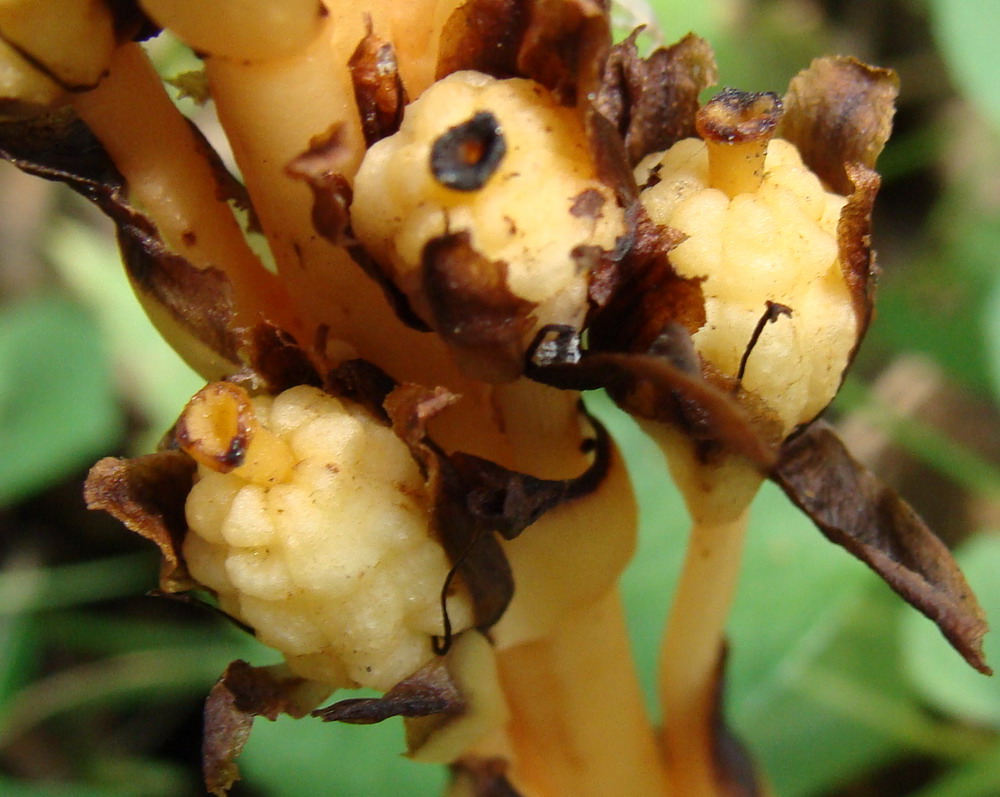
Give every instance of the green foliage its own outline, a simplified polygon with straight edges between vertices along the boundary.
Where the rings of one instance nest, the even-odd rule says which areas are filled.
[[[1000,7],[997,3],[972,0],[928,0],[939,45],[945,57],[954,80],[968,100],[990,118],[995,126],[1000,127],[1000,85],[995,78],[1000,72],[1000,52],[997,47],[996,36],[1000,26]]]
[[[0,440],[0,506],[24,496],[88,463],[118,432],[120,422],[115,393],[110,383],[99,330],[91,317],[77,306],[54,295],[16,304],[0,310]]]

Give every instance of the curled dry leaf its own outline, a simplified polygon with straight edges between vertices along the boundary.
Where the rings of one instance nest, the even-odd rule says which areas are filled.
[[[350,222],[350,207],[353,196],[351,184],[342,172],[350,156],[344,126],[338,123],[326,133],[311,140],[308,148],[286,165],[285,171],[290,176],[305,181],[313,194],[311,221],[316,233],[333,244],[345,247],[353,260],[378,285],[389,304],[403,323],[419,331],[429,331],[429,327],[412,309],[408,299],[389,274],[354,238]],[[359,112],[365,112],[359,103]]]
[[[160,586],[166,592],[183,591],[197,585],[189,578],[180,550],[187,526],[184,514],[184,502],[191,488],[196,467],[192,459],[181,451],[162,451],[132,459],[103,458],[90,469],[84,489],[84,498],[89,509],[106,511],[129,529],[157,545],[162,555]]]
[[[239,659],[231,663],[210,693],[205,705],[205,725],[202,748],[203,774],[207,790],[218,797],[224,796],[241,775],[235,762],[246,743],[255,717],[262,716],[274,721],[282,713],[302,718],[329,694],[329,689],[321,685],[290,674],[284,665],[256,668]]]
[[[378,698],[356,698],[341,700],[325,708],[314,710],[311,714],[327,722],[342,722],[352,724],[374,724],[396,716],[409,718],[426,717],[432,715],[456,716],[466,711],[466,704],[448,669],[446,657],[436,657],[425,666]]]
[[[408,98],[400,76],[394,48],[392,44],[373,34],[369,17],[367,32],[348,62],[366,146],[370,147],[376,142],[398,130]]]
[[[93,202],[115,222],[125,268],[138,294],[150,308],[163,312],[204,346],[207,352],[223,361],[205,367],[216,372],[238,369],[241,340],[234,323],[235,313],[230,283],[222,272],[213,268],[199,269],[169,249],[157,232],[154,223],[130,204],[124,180],[101,145],[82,122],[69,112],[62,112],[28,122],[0,123],[0,156],[28,173],[63,183]]]
[[[507,263],[490,262],[473,247],[469,233],[464,231],[440,236],[429,241],[423,250],[422,290],[431,324],[451,347],[460,361],[474,374],[487,370],[491,381],[508,381],[522,374],[522,341],[531,324],[531,314],[536,305],[514,294],[507,284]]]
[[[484,736],[500,728],[507,719],[506,705],[500,685],[492,647],[484,637],[473,631],[462,633],[448,654],[434,659],[380,697],[342,700],[328,707],[314,711],[312,715],[327,720],[367,725],[400,715],[404,718],[408,755],[415,760],[442,763],[453,761]]]
[[[706,316],[700,279],[680,277],[670,262],[670,252],[686,239],[687,235],[675,229],[654,224],[641,204],[637,203],[630,210],[631,245],[628,253],[609,277],[608,296],[599,312],[595,314],[590,326],[591,346],[602,351],[647,351],[668,325],[682,325],[691,335],[704,325]]]
[[[985,615],[946,546],[928,528],[909,505],[850,456],[845,447],[829,426],[819,421],[785,443],[772,478],[817,525],[826,537],[869,565],[899,595],[937,624],[942,633],[963,657],[980,672],[991,673],[982,653],[982,639],[987,631]]]
[[[668,48],[659,48],[645,58],[639,57],[636,40],[641,30],[636,30],[624,41],[614,46],[609,54],[596,104],[597,109],[615,126],[624,141],[629,160],[633,166],[650,153],[665,150],[680,140],[694,135],[694,117],[699,108],[699,92],[719,81],[713,51],[705,40],[690,34]]]
[[[456,783],[450,794],[463,797],[522,797],[521,793],[511,784],[506,775],[509,765],[507,761],[501,758],[485,758],[467,755],[451,766]]]
[[[497,78],[524,77],[534,80],[552,91],[563,105],[575,105],[599,84],[601,68],[609,48],[610,30],[605,4],[599,0],[471,0],[454,11],[444,26],[436,77],[440,79],[457,71],[471,69],[483,72]]]
[[[858,319],[858,332],[854,355],[866,332],[873,314],[875,289],[878,270],[871,244],[872,212],[881,181],[877,172],[859,163],[851,163],[846,166],[846,174],[853,187],[839,220],[837,230],[839,259],[846,283],[851,293],[855,314]]]
[[[839,194],[850,195],[854,189],[854,182],[847,171],[847,164],[859,164],[872,169],[890,134],[895,101],[899,88],[898,76],[891,70],[870,66],[850,57],[827,57],[814,60],[808,69],[802,71],[792,80],[783,101],[787,110],[777,135],[794,143],[808,166]]]
[[[527,4],[521,0],[470,0],[454,10],[442,29],[436,79],[439,80],[457,71],[474,70],[500,79],[517,76],[517,55],[525,34],[528,12]]]
[[[766,471],[775,462],[778,442],[773,425],[762,409],[756,415],[736,401],[734,394],[717,386],[703,376],[687,331],[679,325],[668,325],[646,352],[624,352],[582,351],[577,331],[567,328],[546,328],[540,332],[531,350],[526,375],[535,380],[564,389],[586,390],[605,388],[624,409],[640,417],[675,424],[689,435],[702,458],[707,460],[724,452],[740,454]]]
[[[721,652],[716,665],[713,681],[712,714],[713,749],[714,765],[719,797],[764,797],[764,792],[750,752],[742,742],[727,725],[725,719],[725,675],[728,656],[728,645]]]
[[[397,435],[406,442],[425,474],[434,503],[434,520],[438,535],[454,566],[451,574],[461,576],[473,599],[477,629],[486,630],[500,619],[513,594],[514,582],[509,563],[494,533],[512,540],[548,511],[568,501],[582,497],[598,487],[606,475],[610,459],[610,441],[605,430],[591,418],[597,433],[592,443],[594,459],[590,467],[576,478],[564,480],[547,480],[512,471],[478,457],[462,453],[446,455],[428,438],[427,423],[456,399],[442,388],[432,391],[413,385],[403,385],[386,398],[385,406]],[[449,625],[445,614],[445,636],[440,648],[447,651]],[[448,587],[446,583],[442,596],[443,606]]]

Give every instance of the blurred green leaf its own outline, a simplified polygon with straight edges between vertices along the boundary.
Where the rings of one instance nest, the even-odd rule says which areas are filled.
[[[173,701],[187,697],[205,695],[232,659],[231,646],[217,645],[213,647],[193,646],[185,648],[143,649],[74,666],[37,680],[0,707],[0,746],[19,736],[32,727],[61,714],[82,710],[96,706],[132,707],[144,701]]]
[[[65,282],[95,314],[114,362],[120,390],[137,406],[148,421],[149,431],[132,442],[134,452],[143,453],[153,449],[157,441],[175,420],[190,397],[204,385],[204,380],[192,371],[161,337],[148,319],[135,297],[121,264],[113,239],[70,218],[62,218],[55,223],[47,239],[48,254]]]
[[[1000,728],[1000,681],[996,678],[987,678],[973,670],[951,648],[932,624],[918,616],[907,616],[903,624],[903,645],[905,669],[914,686],[928,703],[945,714],[961,719]],[[978,597],[994,630],[1000,622],[1000,534],[982,534],[971,539],[956,552],[956,556],[973,590]],[[984,649],[988,663],[995,667],[1000,666],[1000,639],[995,631],[985,638]]]
[[[445,768],[414,763],[401,756],[405,748],[401,721],[394,720],[367,726],[356,726],[328,723],[308,718],[297,720],[282,715],[276,722],[256,719],[248,744],[238,762],[247,780],[267,793],[268,797],[299,797],[316,794],[334,794],[338,797],[373,797],[377,795],[405,795],[409,797],[439,797],[447,778]]]
[[[664,36],[665,44],[671,44],[690,32],[694,32],[710,41],[722,32],[725,25],[726,3],[721,0],[704,0],[700,2],[690,2],[690,0],[649,0],[649,5],[652,9]],[[628,7],[628,2],[622,6]]]
[[[1000,3],[977,0],[928,0],[938,44],[947,61],[954,80],[965,97],[991,117],[994,124],[1000,129],[1000,83],[996,80],[1000,71],[1000,51],[995,40],[1000,29]]]
[[[867,711],[868,699],[873,693],[889,704],[907,700],[894,686],[895,649],[886,637],[887,618],[868,594],[875,577],[843,551],[827,542],[808,519],[789,503],[781,492],[768,483],[754,505],[744,571],[729,626],[732,651],[728,689],[731,721],[755,755],[781,797],[812,794],[881,760],[900,747],[893,729],[871,724]],[[843,685],[835,701],[825,701],[832,675]]]
[[[731,649],[727,690],[730,719],[782,797],[816,795],[906,750],[960,757],[965,741],[924,716],[906,682],[899,677],[900,661],[895,634],[901,603],[864,565],[826,541],[810,522],[774,487],[766,483],[753,507],[745,565],[729,626]],[[622,582],[635,651],[651,711],[655,716],[655,665],[668,606],[682,560],[689,521],[681,499],[669,479],[658,448],[645,437],[631,419],[614,409],[604,397],[588,397],[588,406],[602,418],[623,449],[641,508],[642,528],[637,554]]]
[[[76,305],[57,297],[44,297],[11,306],[0,312],[0,440],[0,505],[22,498],[88,462],[107,446],[107,441],[118,432],[121,420],[109,377],[98,329],[90,315]]]
[[[917,792],[913,797],[995,797],[1000,781],[1000,743],[989,753],[951,771],[937,780],[928,787]]]
[[[140,593],[156,585],[156,556],[152,552],[126,555],[105,559],[48,567],[33,566],[9,567],[0,573],[0,595],[9,598],[0,602],[0,616],[42,611]]]
[[[929,246],[932,254],[899,268],[887,269],[880,281],[876,317],[862,351],[862,364],[875,357],[884,360],[891,352],[918,351],[928,354],[950,375],[969,387],[986,393],[993,387],[990,370],[983,365],[989,362],[984,324],[995,326],[991,319],[996,307],[989,305],[997,284],[996,253],[1000,247],[1000,218],[981,207],[970,193],[956,190],[946,203],[940,203],[934,217],[934,227],[940,231],[940,238]]]
[[[113,787],[101,787],[78,783],[62,783],[26,782],[0,776],[0,793],[8,797],[149,797],[145,795],[139,795],[134,791]]]

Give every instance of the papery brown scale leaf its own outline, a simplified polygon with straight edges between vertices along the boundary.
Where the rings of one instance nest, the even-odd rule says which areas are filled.
[[[157,233],[155,224],[129,204],[125,183],[104,149],[86,126],[72,112],[64,111],[31,122],[0,123],[0,156],[28,173],[65,184],[95,204],[116,223],[118,240],[129,277],[140,296],[152,297],[154,303],[165,310],[190,334],[230,363],[238,364],[239,332],[232,327],[235,314],[231,286],[224,274],[215,268],[198,269],[183,258],[171,252]]]
[[[334,721],[355,724],[374,724],[398,716],[412,718],[444,715],[441,719],[454,717],[463,714],[467,707],[458,687],[449,673],[446,657],[436,657],[415,673],[397,684],[379,698],[357,698],[342,700],[328,707],[312,711],[312,715],[328,722]]]
[[[603,309],[593,317],[590,327],[591,345],[597,350],[646,352],[668,324],[679,324],[693,334],[706,323],[706,315],[701,280],[682,277],[675,271],[670,261],[670,252],[688,237],[677,229],[655,225],[640,204],[630,209],[634,239],[629,254],[618,264],[615,291]]]
[[[385,407],[396,435],[405,442],[423,471],[431,500],[435,531],[453,566],[468,590],[473,604],[477,629],[487,629],[499,620],[513,595],[513,577],[509,563],[500,544],[488,529],[483,529],[469,513],[460,481],[446,456],[429,439],[426,427],[430,420],[456,400],[455,396],[443,388],[432,390],[415,385],[401,385],[386,398]],[[445,633],[445,648],[451,642]]]
[[[237,709],[234,696],[220,681],[212,689],[206,702],[204,712],[204,731],[202,741],[202,759],[203,777],[206,790],[217,797],[223,797],[241,777],[236,761],[249,738],[253,722],[253,716]]]
[[[223,272],[215,268],[197,268],[184,258],[172,253],[145,217],[131,214],[126,222],[121,213],[118,218],[118,242],[126,272],[137,291],[142,295],[153,297],[158,305],[168,310],[173,318],[213,351],[232,363],[239,363],[240,333],[234,328],[235,310],[231,283]]]
[[[247,213],[247,230],[260,233],[262,229],[248,190],[245,185],[231,173],[222,158],[199,127],[188,119],[188,125],[199,153],[209,167],[216,185],[216,197],[219,201],[228,202],[238,209]],[[203,102],[207,102],[210,98],[208,94],[207,77],[204,77],[206,95]]]
[[[451,455],[449,459],[464,487],[466,505],[471,515],[486,528],[495,531],[508,540],[515,538],[548,511],[563,503],[585,496],[598,488],[606,476],[611,459],[610,437],[603,426],[591,417],[590,422],[594,425],[596,436],[593,443],[594,462],[579,476],[564,480],[547,480],[512,471],[482,458],[459,452]]]
[[[846,174],[853,187],[843,208],[837,225],[838,258],[845,281],[850,291],[858,325],[856,350],[864,336],[871,321],[874,305],[874,297],[878,270],[871,245],[872,217],[874,202],[880,186],[880,177],[875,171],[858,163],[846,164]]]
[[[388,396],[398,385],[392,378],[376,365],[361,359],[346,361],[327,374],[324,380],[324,389],[332,395],[348,399],[365,407],[376,417],[390,425],[391,421],[384,405]]]
[[[519,74],[537,81],[553,92],[559,102],[570,107],[583,101],[591,90],[596,92],[610,45],[610,26],[608,18],[608,5],[602,0],[533,0],[529,4],[529,20],[518,55],[517,64]]]
[[[565,502],[577,499],[597,489],[605,478],[610,462],[610,439],[602,426],[591,418],[597,435],[592,442],[594,457],[592,464],[579,476],[564,480],[546,480],[513,471],[479,457],[459,452],[447,456],[427,436],[427,423],[456,399],[442,387],[432,391],[415,385],[404,385],[391,392],[384,404],[397,435],[407,443],[414,457],[421,465],[432,497],[434,528],[457,573],[469,591],[475,609],[476,627],[484,631],[498,621],[513,594],[514,584],[509,564],[495,534],[512,540],[548,511]]]
[[[293,336],[269,322],[264,321],[246,330],[241,337],[241,360],[254,364],[229,377],[229,381],[242,385],[251,393],[265,392],[275,395],[298,385],[321,386],[322,380],[312,361]]]
[[[103,458],[90,469],[84,488],[84,498],[88,509],[106,511],[132,531],[156,544],[162,555],[160,585],[165,592],[177,592],[197,586],[189,576],[181,552],[181,547],[187,528],[184,512],[185,501],[192,486],[196,465],[189,456],[179,451],[163,451],[131,459]]]
[[[891,70],[870,66],[850,57],[832,56],[817,59],[793,79],[784,98],[785,114],[777,134],[796,145],[806,165],[838,193],[848,196],[854,187],[846,169],[848,163],[858,163],[872,169],[890,134],[895,102],[899,89],[898,76]]]
[[[370,147],[378,141],[396,132],[399,128],[408,99],[399,71],[393,45],[373,34],[370,17],[367,21],[368,31],[348,61],[348,67],[350,72],[366,145]]]
[[[629,38],[613,47],[608,58],[596,104],[597,109],[611,121],[624,139],[629,160],[633,166],[648,154],[665,150],[681,139],[695,135],[694,123],[701,91],[717,82],[718,76],[713,51],[705,40],[690,34],[668,48],[659,48],[646,58],[640,58],[635,42],[640,30],[636,30]]]
[[[349,208],[353,194],[350,184],[342,173],[352,156],[343,123],[337,123],[323,134],[312,138],[307,149],[290,161],[285,168],[286,174],[306,182],[313,194],[313,207],[311,213],[311,220],[317,233],[325,239],[337,245],[344,244],[349,226]]]
[[[517,76],[517,56],[526,28],[529,3],[524,0],[469,0],[453,11],[442,30],[436,74],[437,81],[460,70],[476,70],[500,79]]]
[[[937,624],[942,633],[971,666],[984,673],[991,673],[982,653],[982,639],[987,631],[985,615],[947,547],[925,525],[913,509],[892,490],[851,457],[830,426],[817,421],[786,442],[771,477],[816,524],[826,537],[869,565],[895,592]]]
[[[329,688],[293,675],[285,665],[257,668],[239,660],[231,663],[210,693],[205,705],[205,725],[202,747],[203,776],[207,790],[218,797],[224,796],[239,777],[239,770],[235,762],[248,740],[254,717],[261,716],[273,720],[283,713],[302,718],[330,693]]]
[[[541,331],[529,353],[528,378],[562,389],[585,390],[605,388],[623,409],[640,417],[675,425],[689,436],[702,459],[707,461],[724,453],[738,453],[765,470],[775,463],[778,439],[772,420],[763,414],[751,414],[732,392],[708,381],[702,373],[687,331],[679,325],[668,325],[647,352],[581,351],[575,330],[567,328],[548,328]]]
[[[765,793],[749,750],[727,725],[725,718],[725,682],[726,664],[728,660],[728,643],[720,653],[713,676],[712,711],[712,751],[714,770],[719,797],[764,797]]]
[[[466,797],[522,797],[521,793],[515,789],[506,776],[510,764],[503,758],[486,758],[475,756],[465,756],[452,765],[451,769],[457,783],[452,793]]]
[[[422,257],[421,293],[426,302],[431,325],[454,350],[456,355],[469,371],[492,381],[509,381],[521,376],[523,355],[522,340],[531,322],[530,316],[536,305],[514,294],[506,283],[507,263],[489,261],[473,247],[469,233],[464,231],[435,237],[425,245]]]
[[[345,247],[353,260],[381,289],[386,299],[402,322],[419,331],[429,331],[427,324],[417,316],[410,306],[409,300],[379,263],[355,240],[350,221],[350,206],[354,191],[342,171],[351,156],[343,124],[338,123],[324,134],[311,140],[309,148],[291,161],[284,169],[288,175],[306,182],[313,195],[311,222],[318,235],[335,245]]]

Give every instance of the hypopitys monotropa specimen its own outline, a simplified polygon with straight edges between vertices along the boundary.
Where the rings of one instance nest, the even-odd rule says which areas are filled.
[[[817,417],[836,392],[870,319],[875,272],[869,242],[876,158],[888,135],[896,84],[891,74],[844,58],[821,59],[794,80],[785,98],[728,90],[700,109],[699,93],[717,80],[710,48],[695,36],[640,58],[633,37],[612,48],[607,7],[594,0],[340,3],[256,1],[235,16],[230,4],[153,0],[137,6],[84,1],[14,3],[0,17],[6,75],[0,149],[21,168],[71,185],[114,218],[129,278],[155,323],[210,384],[191,401],[158,453],[130,461],[102,460],[88,479],[87,498],[161,546],[164,592],[197,590],[287,658],[279,667],[231,666],[208,701],[205,761],[208,788],[223,794],[238,775],[234,762],[254,716],[285,713],[361,723],[404,715],[411,756],[455,767],[455,794],[753,794],[750,770],[718,756],[723,624],[739,560],[746,509],[761,479],[774,478],[829,537],[866,561],[940,627],[973,665],[985,670],[978,645],[986,626],[951,558],[908,508],[852,460]],[[644,712],[628,650],[615,582],[634,547],[635,510],[622,463],[606,433],[580,409],[578,390],[604,387],[662,444],[695,521],[691,552],[665,639],[662,675],[664,758]],[[137,41],[159,27],[167,27],[203,57],[207,86],[246,182],[239,185],[172,104]],[[259,264],[227,203],[244,205],[275,258],[276,274]],[[385,690],[384,697],[319,706],[331,690],[361,683]]]

